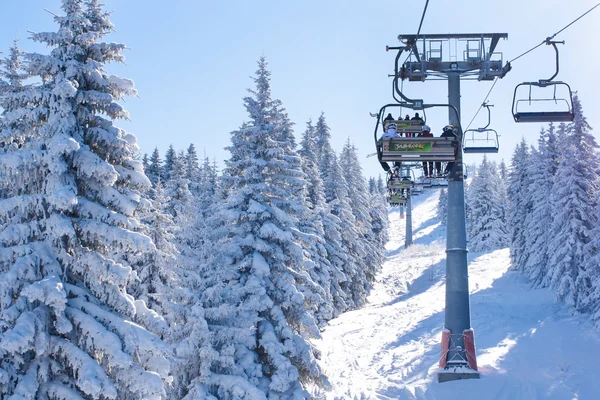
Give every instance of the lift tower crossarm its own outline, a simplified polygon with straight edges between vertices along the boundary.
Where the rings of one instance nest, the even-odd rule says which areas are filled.
[[[405,40],[407,41],[421,39],[478,39],[482,38],[487,39],[508,39],[508,33],[474,33],[472,34],[421,34],[417,35],[411,34],[402,34],[398,35],[398,40],[402,41]]]

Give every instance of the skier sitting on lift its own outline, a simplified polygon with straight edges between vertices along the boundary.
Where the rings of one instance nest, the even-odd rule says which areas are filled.
[[[441,136],[442,137],[449,137],[457,140],[457,136],[454,131],[454,127],[452,125],[448,125],[443,128],[443,132]],[[444,171],[444,175],[448,174],[452,169],[455,163],[453,162],[448,162],[446,166]],[[441,175],[441,164],[440,162],[436,162],[436,168],[438,175]]]
[[[384,119],[383,124],[384,132],[386,132],[389,127],[388,125],[391,124],[394,119],[391,113],[388,113],[387,117]]]
[[[434,168],[434,164],[431,160],[430,162],[422,162],[423,167],[424,175],[426,178],[430,177],[434,174],[433,170]],[[422,132],[417,136],[420,137],[433,137],[433,135],[430,131],[430,127],[427,125],[423,125],[422,130]]]
[[[387,129],[382,136],[381,139],[388,138],[400,138],[400,137],[396,132],[396,125],[393,123],[389,123]],[[398,176],[398,172],[400,168],[401,163],[399,162],[394,162],[394,175]],[[388,164],[384,162],[380,162],[380,163],[382,167],[386,172],[390,171],[390,168]],[[385,118],[391,117],[391,113]],[[393,121],[393,116],[392,119]]]

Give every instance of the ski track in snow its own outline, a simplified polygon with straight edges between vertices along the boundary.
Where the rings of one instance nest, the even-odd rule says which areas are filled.
[[[390,212],[390,240],[386,247],[388,258],[380,273],[365,307],[345,314],[331,321],[316,344],[322,353],[321,360],[333,388],[327,392],[314,392],[316,399],[423,399],[429,400],[467,399],[600,399],[600,375],[595,361],[600,359],[600,333],[583,315],[571,316],[564,305],[556,302],[554,294],[548,289],[533,290],[519,273],[509,271],[509,250],[504,249],[486,253],[469,253],[469,264],[472,325],[475,332],[480,379],[437,383],[437,365],[439,360],[441,332],[444,322],[445,228],[435,216],[439,191],[427,190],[413,200],[413,232],[414,246],[404,250],[405,219],[401,219],[397,207]]]

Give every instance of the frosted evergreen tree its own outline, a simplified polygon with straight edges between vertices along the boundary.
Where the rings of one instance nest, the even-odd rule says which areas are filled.
[[[479,166],[475,177],[474,177],[470,186],[470,207],[471,215],[469,231],[469,249],[473,251],[484,251],[502,248],[507,245],[507,238],[508,234],[506,225],[503,219],[503,212],[499,186],[501,185],[495,164],[488,161],[485,155],[482,162]]]
[[[168,149],[165,155],[165,159],[162,168],[162,174],[161,176],[164,181],[165,185],[168,184],[169,180],[171,179],[171,175],[177,156],[176,152],[172,144],[171,144]]]
[[[199,251],[197,255],[199,261],[202,267],[205,267],[216,254],[215,241],[213,237],[213,231],[218,223],[216,219],[218,200],[218,172],[216,163],[211,164],[210,159],[205,157],[200,173],[199,183],[197,187],[198,192],[195,198],[197,215],[195,219],[197,236],[198,234],[196,245]]]
[[[307,179],[305,204],[308,209],[307,217],[300,221],[300,228],[314,238],[311,243],[310,256],[315,265],[311,274],[316,283],[323,288],[323,299],[315,316],[321,325],[347,308],[345,301],[346,295],[339,286],[339,282],[346,280],[343,270],[343,260],[338,220],[332,216],[326,208],[323,183],[321,179],[316,156],[316,143],[314,139],[314,127],[310,119],[301,141],[301,148],[299,152],[303,161],[303,169]]]
[[[524,248],[525,244],[525,223],[526,217],[530,210],[531,205],[527,200],[527,192],[528,182],[527,167],[529,163],[529,153],[525,139],[516,147],[512,157],[511,170],[509,174],[507,191],[509,204],[508,213],[508,224],[510,228],[509,239],[511,258],[513,268],[522,269],[524,265],[523,255],[527,253]]]
[[[59,32],[32,34],[34,40],[52,47],[51,55],[28,54],[30,75],[43,78],[40,85],[1,97],[2,107],[12,109],[4,115],[3,136],[9,130],[26,141],[18,148],[13,146],[0,156],[0,174],[3,181],[0,223],[0,398],[95,399],[158,399],[166,397],[165,383],[170,381],[169,368],[170,349],[157,337],[131,321],[149,310],[127,292],[128,285],[145,254],[154,252],[155,248],[150,238],[140,233],[142,226],[135,216],[143,193],[150,185],[139,161],[133,160],[137,150],[135,137],[114,126],[112,120],[127,118],[128,114],[116,101],[136,93],[132,81],[107,74],[103,68],[106,63],[123,61],[124,45],[99,41],[114,28],[96,0],[87,2],[75,0],[62,0],[64,17],[55,17]]]
[[[577,307],[591,290],[591,271],[586,270],[586,256],[583,248],[590,242],[592,227],[596,225],[593,203],[594,195],[598,186],[598,164],[596,152],[598,147],[586,119],[583,115],[579,98],[575,95],[573,99],[573,105],[575,116],[573,123],[569,124],[564,142],[565,146],[554,180],[550,200],[554,207],[554,217],[550,227],[551,235],[549,261],[553,268],[548,274],[551,279],[551,286],[555,288],[559,297],[569,305]]]
[[[498,172],[501,180],[506,181],[508,178],[508,170],[506,165],[504,159],[502,159],[498,167]]]
[[[150,164],[149,163],[149,158],[147,153],[144,153],[143,157],[142,158],[142,164],[144,171],[146,171]]]
[[[198,195],[198,184],[201,178],[201,173],[198,156],[194,145],[190,144],[187,149],[185,155],[185,168],[186,172],[185,177],[190,183],[190,189],[192,193],[196,196]]]
[[[24,85],[24,81],[29,77],[28,71],[24,70],[24,59],[25,54],[19,49],[17,40],[16,39],[10,49],[9,56],[0,61],[0,83],[0,93],[5,94],[2,103],[2,119],[0,119],[0,126],[2,130],[0,133],[0,151],[2,152],[15,150],[25,143],[25,137],[32,134],[35,129],[41,123],[40,116],[33,112],[24,116],[15,115],[15,113],[22,114],[22,109],[28,105],[28,99],[19,93],[32,88],[30,86]]]
[[[371,206],[368,191],[367,183],[362,173],[362,169],[359,162],[356,148],[352,145],[348,139],[344,147],[340,156],[340,166],[344,172],[344,178],[348,186],[348,198],[355,218],[356,228],[366,250],[366,256],[363,260],[367,283],[371,283],[374,279],[382,264],[385,256],[385,249],[381,244],[381,240],[374,235],[371,220],[370,210]]]
[[[388,231],[389,227],[389,221],[387,211],[387,204],[384,196],[378,191],[376,182],[374,178],[370,178],[369,182],[370,184],[370,199],[369,201],[370,207],[371,225],[373,233],[373,237],[378,241],[374,244],[378,247],[378,251],[381,252],[380,266],[382,265],[385,255],[385,246],[389,239]]]
[[[162,170],[163,170],[162,163],[159,152],[158,148],[155,147],[151,155],[149,160],[149,164],[145,171],[148,178],[149,178],[153,185],[156,185],[158,180],[162,180],[162,175],[163,177]]]
[[[501,210],[501,217],[504,225],[509,232],[508,223],[508,209],[509,209],[507,188],[508,182],[508,169],[503,158],[498,167],[498,190],[500,202]],[[506,237],[506,242],[504,247],[510,246],[509,239],[509,233]]]
[[[447,215],[448,199],[448,194],[446,189],[442,188],[440,191],[439,195],[439,199],[437,211],[437,216],[440,220],[442,224],[446,224]]]
[[[5,89],[9,90],[12,92],[17,92],[24,89],[24,85],[23,83],[29,76],[26,70],[23,61],[23,57],[26,55],[20,49],[18,45],[18,40],[15,39],[12,46],[10,47],[9,54],[4,60],[0,61],[2,68],[0,75],[5,81]]]
[[[303,383],[324,381],[316,360],[316,351],[307,339],[320,335],[314,319],[307,310],[304,288],[312,283],[310,277],[303,269],[303,249],[295,239],[296,227],[294,197],[281,183],[296,177],[296,171],[288,175],[289,164],[286,160],[279,134],[270,89],[270,76],[265,59],[260,58],[255,79],[256,87],[243,101],[251,119],[239,130],[232,132],[231,156],[222,177],[229,189],[230,194],[222,204],[220,211],[222,224],[219,230],[223,245],[220,258],[214,262],[214,270],[208,274],[208,286],[203,295],[210,327],[213,333],[219,356],[213,367],[211,383],[218,398],[252,399],[264,396],[275,399],[304,398],[309,394],[302,388]]]
[[[549,265],[548,257],[550,238],[550,227],[553,217],[554,208],[550,201],[554,176],[557,168],[557,150],[555,146],[556,137],[552,123],[548,130],[541,130],[537,151],[532,149],[530,161],[527,168],[527,172],[530,177],[530,183],[527,188],[527,192],[531,206],[531,212],[527,214],[525,222],[526,233],[525,238],[526,243],[525,248],[528,253],[526,262],[523,269],[534,286],[544,286],[544,278],[548,275]]]
[[[384,183],[383,179],[380,174],[377,181],[377,189],[379,193],[383,196],[385,196],[387,192],[387,189]]]
[[[319,168],[321,172],[322,179],[325,179],[324,176],[326,174],[327,162],[329,158],[334,152],[330,142],[331,138],[330,129],[326,122],[324,112],[322,112],[317,121],[315,128],[316,154],[318,162]]]
[[[596,326],[600,326],[600,241],[599,230],[597,221],[600,221],[600,190],[596,190],[594,197],[595,202],[594,215],[596,223],[590,234],[590,241],[584,247],[584,259],[582,267],[575,286],[579,291],[576,302],[576,306],[578,311],[591,314],[592,320],[595,322]]]
[[[377,185],[376,181],[374,177],[370,177],[368,181],[368,183],[369,193],[372,194],[376,192],[377,190]]]
[[[343,271],[347,281],[340,282],[341,290],[349,296],[346,303],[349,308],[356,308],[365,304],[367,295],[370,285],[368,281],[364,266],[367,255],[364,240],[357,229],[356,218],[353,213],[349,198],[349,189],[347,183],[342,174],[341,168],[334,153],[325,153],[323,164],[326,172],[324,180],[325,198],[330,212],[339,219],[342,239],[342,246],[346,255],[346,260]]]

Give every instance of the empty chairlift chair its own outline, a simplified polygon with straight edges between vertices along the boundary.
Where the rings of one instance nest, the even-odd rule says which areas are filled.
[[[565,43],[561,42],[552,41],[548,39],[545,44],[553,46],[556,52],[556,73],[549,79],[536,82],[525,82],[516,86],[513,99],[512,112],[515,122],[519,123],[524,122],[569,122],[573,121],[574,117],[572,94],[571,88],[567,83],[559,81],[553,81],[559,71],[559,57],[556,43]],[[523,96],[524,92],[528,94]]]
[[[488,128],[491,122],[491,115],[490,108],[492,105],[485,103],[482,106],[487,108],[488,114],[488,123],[484,128],[470,129],[466,130],[463,136],[463,153],[498,153],[499,147],[498,135],[496,131]]]

